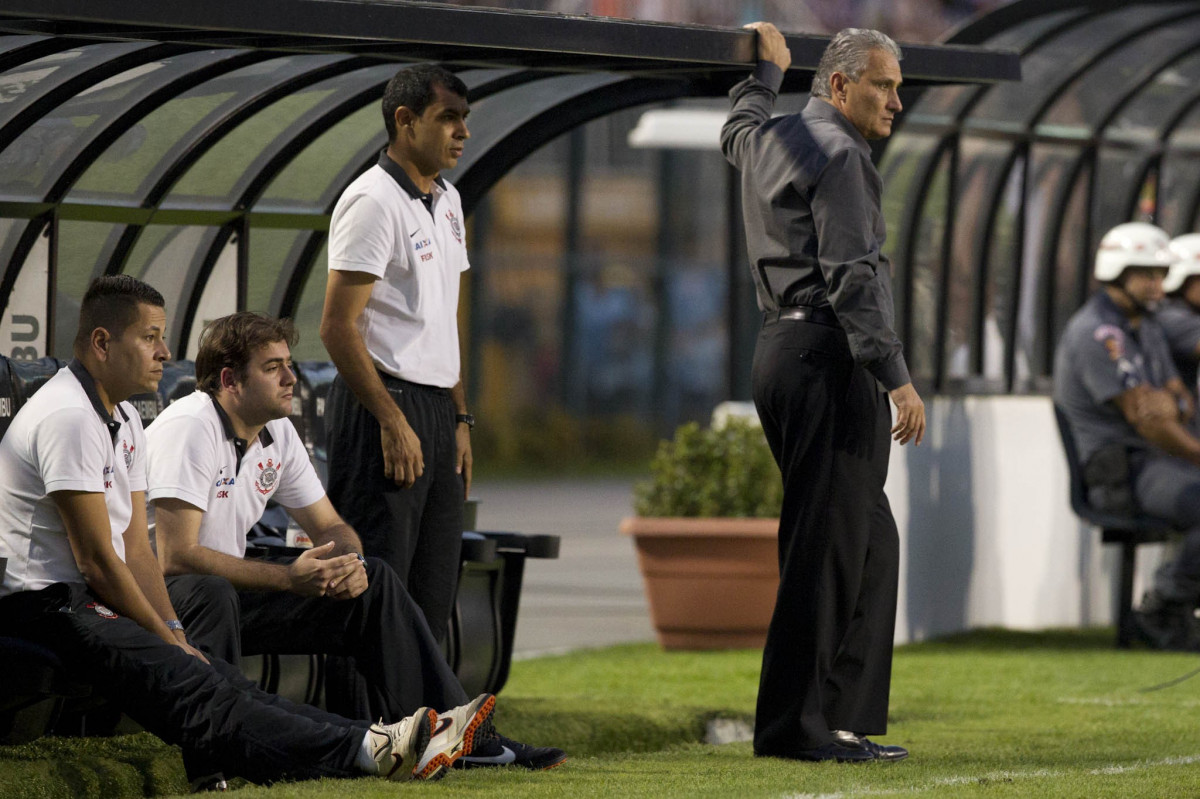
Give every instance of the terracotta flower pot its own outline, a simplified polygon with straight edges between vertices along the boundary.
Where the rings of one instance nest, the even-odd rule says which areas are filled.
[[[633,517],[623,519],[619,531],[634,538],[653,624],[664,649],[760,648],[764,643],[778,588],[777,519],[719,518],[671,518]]]

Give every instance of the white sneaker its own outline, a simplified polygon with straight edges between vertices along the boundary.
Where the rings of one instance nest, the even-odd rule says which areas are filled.
[[[495,704],[495,695],[484,693],[466,705],[438,714],[432,737],[414,773],[415,778],[427,780],[443,777],[456,760],[472,751],[475,746],[476,736],[484,730]]]
[[[380,777],[396,781],[406,781],[413,777],[416,764],[420,762],[431,740],[433,726],[437,721],[437,714],[430,708],[426,707],[419,710],[411,716],[390,725],[383,725],[382,720],[369,728],[372,753]]]

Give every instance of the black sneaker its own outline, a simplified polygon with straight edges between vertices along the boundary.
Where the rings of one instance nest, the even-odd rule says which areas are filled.
[[[492,767],[511,765],[533,770],[546,770],[559,766],[567,760],[567,755],[563,750],[552,747],[537,747],[515,741],[496,732],[489,719],[486,726],[476,738],[474,748],[470,754],[464,755],[454,763],[454,768],[469,768]]]
[[[190,793],[219,792],[226,792],[229,790],[227,781],[222,773],[216,773],[190,781]]]
[[[1194,611],[1190,604],[1167,599],[1153,589],[1146,593],[1140,606],[1132,615],[1134,630],[1147,645],[1156,649],[1174,651],[1200,651],[1200,633]]]

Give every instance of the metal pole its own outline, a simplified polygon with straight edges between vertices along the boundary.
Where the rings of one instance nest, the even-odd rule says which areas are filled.
[[[562,348],[560,352],[560,396],[564,407],[572,411],[582,411],[583,395],[579,369],[576,363],[577,265],[580,235],[581,187],[584,173],[585,135],[583,128],[574,128],[568,136],[568,160],[565,178],[566,214],[562,264],[563,277],[560,324],[562,335]]]

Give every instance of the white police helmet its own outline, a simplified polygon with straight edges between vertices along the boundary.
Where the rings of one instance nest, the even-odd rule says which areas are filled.
[[[1128,267],[1168,267],[1179,258],[1169,249],[1170,238],[1166,232],[1157,226],[1141,222],[1130,222],[1118,225],[1107,232],[1101,240],[1095,259],[1094,277],[1101,282],[1110,282],[1118,279]]]
[[[1171,240],[1169,247],[1178,260],[1170,266],[1168,274],[1164,281],[1163,288],[1164,292],[1169,294],[1182,288],[1188,277],[1195,275],[1200,275],[1200,234],[1193,233],[1179,236]]]

